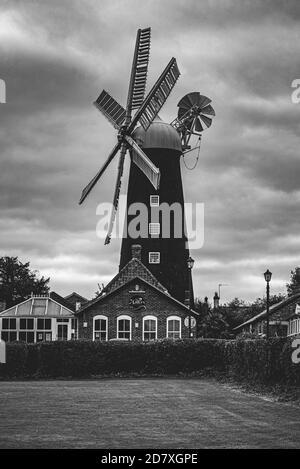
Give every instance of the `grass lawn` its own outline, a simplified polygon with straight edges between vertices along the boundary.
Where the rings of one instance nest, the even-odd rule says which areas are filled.
[[[46,381],[24,382],[0,382],[0,448],[248,448],[300,448],[300,408],[290,404],[273,402],[259,397],[246,394],[209,380],[185,379],[105,379],[96,381]]]

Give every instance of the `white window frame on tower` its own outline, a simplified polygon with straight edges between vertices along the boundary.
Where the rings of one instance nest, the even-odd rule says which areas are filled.
[[[160,264],[160,252],[158,251],[154,251],[156,252],[149,252],[149,264]],[[158,259],[157,261],[153,261],[153,255],[157,255]],[[152,256],[152,260],[151,258]]]
[[[150,207],[159,207],[160,203],[159,199],[159,195],[150,195]]]
[[[145,341],[145,333],[155,333],[155,338],[153,339],[149,339],[149,341],[153,340],[157,340],[157,317],[152,315],[148,315],[143,318],[143,328],[142,333],[143,341]],[[153,331],[154,330],[149,331],[145,331],[145,323],[148,319],[149,320],[155,321],[155,330]]]
[[[105,340],[103,341],[107,341],[108,339],[108,317],[103,315],[97,315],[93,317],[93,341],[101,341],[101,339],[96,339],[95,335],[98,331],[98,333],[102,333],[105,332]],[[95,324],[96,320],[101,320],[105,321],[105,330],[103,329],[95,330]]]
[[[155,236],[160,235],[160,223],[151,223],[153,222],[149,223],[149,233],[151,236]]]
[[[126,315],[121,315],[117,317],[117,339],[122,340],[132,340],[132,319],[130,316]],[[120,331],[119,326],[119,322],[122,320],[129,320],[130,327],[129,330],[130,337],[129,339],[125,338],[119,337],[120,332],[128,332],[126,331]]]
[[[173,316],[169,316],[167,319],[167,332],[166,337],[174,340],[179,339],[181,339],[182,335],[182,321],[180,317],[175,315]],[[171,332],[169,329],[169,323],[172,321],[179,321],[179,337],[169,336],[169,332],[171,334],[177,334],[177,331],[172,330]]]

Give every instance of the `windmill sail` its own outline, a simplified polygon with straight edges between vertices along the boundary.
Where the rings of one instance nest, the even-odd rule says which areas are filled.
[[[119,201],[121,186],[121,181],[123,173],[124,167],[124,163],[126,152],[127,151],[126,144],[123,144],[121,148],[120,156],[119,160],[118,169],[117,179],[116,181],[114,194],[112,211],[110,216],[110,220],[109,224],[108,231],[105,241],[105,245],[110,243],[111,236],[113,228]]]
[[[160,110],[167,99],[175,84],[180,75],[180,72],[177,65],[176,59],[173,57],[159,78],[146,98],[142,106],[137,112],[134,117],[129,127],[131,131],[135,125],[139,120],[144,129],[146,131]]]
[[[83,189],[79,203],[80,204],[82,204],[86,198],[98,181],[108,166],[111,162],[118,151],[121,145],[119,142],[118,142],[113,149],[105,162],[101,168],[91,181],[87,184],[87,186]]]
[[[133,62],[129,89],[128,96],[127,111],[131,114],[131,110],[139,108],[142,104],[144,100],[148,68],[149,58],[150,52],[151,28],[147,28],[142,30],[138,30],[135,50]]]
[[[160,171],[151,161],[141,149],[137,143],[130,137],[126,135],[125,139],[131,146],[133,148],[132,157],[133,162],[136,164],[149,180],[152,184],[157,191],[159,187],[160,177]]]
[[[113,98],[104,90],[103,90],[95,102],[93,103],[111,123],[116,129],[119,129],[125,119],[126,113],[125,109]]]
[[[128,126],[131,120],[131,113],[132,109],[140,107],[143,102],[146,85],[150,48],[151,28],[147,28],[143,30],[139,29],[137,33],[136,43],[132,66],[126,108],[121,115],[124,123],[124,127]],[[111,213],[108,231],[105,242],[105,244],[109,244],[110,242],[119,201],[121,186],[121,181],[123,173],[125,156],[126,155],[127,147],[125,141],[122,145],[118,168],[117,180],[116,180],[112,211]],[[109,103],[109,109],[113,108],[113,112],[119,113],[116,102],[111,105],[109,100],[104,96],[105,103],[104,106]]]

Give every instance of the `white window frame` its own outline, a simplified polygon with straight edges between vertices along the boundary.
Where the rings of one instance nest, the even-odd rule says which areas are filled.
[[[155,223],[151,222],[150,224],[149,222],[149,234],[152,236],[156,236],[160,235],[160,223]]]
[[[153,340],[157,340],[157,317],[152,315],[148,315],[144,317],[143,316],[142,333],[143,341],[145,341],[145,332],[152,332],[153,334],[153,331],[145,331],[145,321],[148,320],[154,320],[155,322],[155,339]]]
[[[1,318],[1,323],[0,338],[1,340],[2,333],[8,333],[8,342],[12,341],[11,340],[11,333],[15,333],[16,334],[16,338],[13,340],[19,340],[19,336],[18,334],[19,330],[18,325],[18,318],[8,317],[5,317]],[[4,319],[8,319],[9,328],[8,329],[4,329],[3,326],[3,320],[6,320]],[[10,322],[11,320],[15,320],[16,322],[16,327],[15,329],[11,329],[11,325]]]
[[[102,340],[95,339],[95,332],[105,332],[101,330],[97,331],[95,329],[95,324],[96,320],[105,320],[106,322],[106,327],[105,331],[106,335],[105,341],[109,340],[108,339],[108,317],[103,315],[97,315],[93,317],[93,341],[100,341]]]
[[[178,316],[174,316],[176,315],[167,317],[167,328],[166,337],[171,339],[175,340],[174,337],[169,337],[169,322],[174,320],[179,321],[179,339],[183,338],[182,337],[182,319]],[[172,331],[173,333],[175,332],[173,331]]]
[[[43,340],[41,341],[44,341],[44,337],[47,342],[52,341],[52,318],[50,317],[44,316],[46,317],[40,317],[36,318],[36,342],[41,342],[39,339],[38,335],[41,334],[43,334]],[[45,322],[46,320],[49,321],[50,319],[50,325],[51,325],[50,329],[45,329],[45,327],[43,327],[42,329],[38,329],[38,324],[39,320],[42,320],[45,326]],[[47,340],[47,335],[45,334],[49,334],[50,336],[50,340]]]
[[[300,333],[300,319],[298,318],[294,318],[296,319],[292,319],[289,321],[288,330],[288,334],[286,335],[290,336],[295,335],[299,335]]]
[[[150,207],[159,207],[160,204],[159,195],[150,195]],[[157,198],[157,203],[153,202],[154,197],[156,200]]]
[[[149,253],[149,260],[148,258],[149,264],[160,264],[160,252],[158,251],[152,251],[150,252]],[[156,262],[151,261],[151,255],[153,254],[158,254],[158,261]]]
[[[77,317],[73,317],[72,319],[71,317],[71,338],[76,339],[78,339],[78,319]]]
[[[23,334],[25,333],[26,334],[26,338],[25,342],[28,343],[36,343],[36,338],[37,326],[36,322],[37,318],[30,317],[26,316],[27,317],[20,317],[19,320],[18,336],[18,340],[24,341],[20,337],[23,332]],[[28,320],[32,320],[33,322],[33,327],[32,329],[28,329],[27,324]],[[33,342],[28,342],[28,335],[29,333],[33,333]],[[21,321],[22,321],[25,320],[26,322],[26,328],[21,328]]]
[[[126,315],[121,315],[117,317],[117,339],[122,340],[132,340],[132,318],[130,316]],[[130,331],[130,337],[129,339],[119,338],[119,321],[121,320],[129,320],[130,324],[130,328],[129,333]],[[126,331],[121,331],[124,332]]]

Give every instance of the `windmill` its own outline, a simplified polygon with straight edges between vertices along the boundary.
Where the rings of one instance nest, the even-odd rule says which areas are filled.
[[[211,104],[211,100],[198,92],[191,92],[184,96],[179,102],[177,106],[179,107],[177,118],[170,123],[181,135],[183,153],[184,152],[191,149],[190,140],[193,135],[197,135],[199,139],[201,139],[202,131],[211,126],[212,118],[207,116],[215,116],[215,112]]]
[[[145,93],[150,49],[150,28],[138,29],[129,85],[126,110],[104,90],[97,99],[94,104],[118,131],[117,142],[100,170],[83,190],[80,203],[84,201],[119,151],[120,155],[111,216],[105,244],[109,244],[118,206],[125,156],[128,149],[131,157],[127,195],[127,205],[125,227],[127,233],[123,235],[119,268],[121,269],[130,261],[132,254],[132,244],[141,244],[141,260],[173,297],[183,302],[188,298],[187,291],[189,287],[189,272],[187,266],[189,251],[185,229],[184,198],[181,174],[180,160],[192,147],[193,137],[201,139],[202,131],[211,125],[214,114],[210,99],[197,92],[189,93],[178,102],[178,117],[169,124],[162,121],[157,115],[166,101],[180,74],[175,58],[171,59],[167,66],[146,97]],[[177,236],[173,225],[169,236],[163,236],[161,218],[150,219],[148,236],[140,236],[138,240],[128,235],[128,228],[132,219],[128,209],[137,202],[142,203],[151,215],[159,217],[159,207],[165,203],[169,208],[176,202],[182,209],[182,236]]]
[[[83,202],[101,177],[118,152],[120,152],[117,177],[113,200],[113,208],[105,244],[109,244],[118,205],[125,158],[128,148],[132,150],[132,160],[148,179],[156,190],[159,188],[160,176],[159,170],[151,161],[131,136],[139,121],[146,131],[164,104],[175,84],[180,74],[175,58],[172,58],[152,88],[148,95],[144,98],[146,86],[150,49],[151,28],[138,29],[129,85],[126,110],[104,89],[94,104],[118,131],[117,142],[99,171],[83,190],[79,204]],[[137,110],[133,117],[132,110]]]

